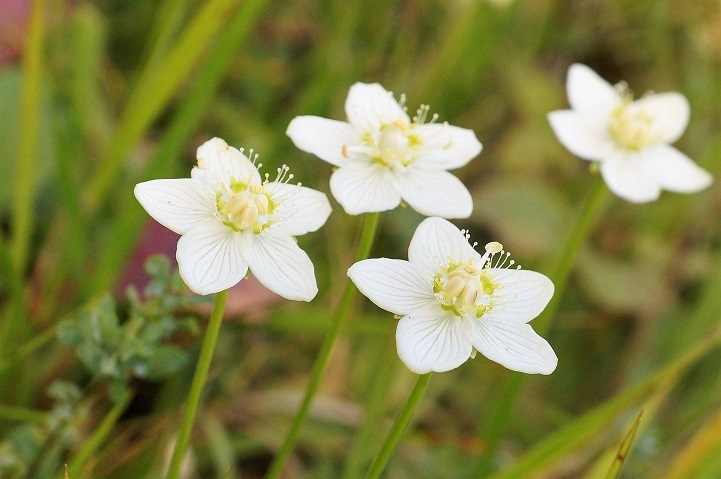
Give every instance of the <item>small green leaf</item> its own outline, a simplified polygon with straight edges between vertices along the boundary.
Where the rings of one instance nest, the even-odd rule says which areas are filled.
[[[187,356],[185,352],[174,346],[168,345],[161,345],[155,349],[152,355],[148,360],[147,365],[146,377],[151,380],[166,377],[174,373],[183,367],[187,362]]]
[[[154,255],[148,258],[145,264],[145,272],[152,278],[158,280],[163,280],[169,277],[170,262],[167,256],[158,254],[159,255]]]
[[[69,319],[58,324],[57,335],[58,340],[63,344],[70,346],[77,346],[83,339],[83,332],[78,321],[74,319]]]

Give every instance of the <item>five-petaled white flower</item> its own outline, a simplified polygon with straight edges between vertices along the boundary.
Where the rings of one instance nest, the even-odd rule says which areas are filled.
[[[397,326],[396,338],[398,354],[407,367],[418,374],[447,371],[456,368],[478,352],[512,370],[528,373],[550,374],[556,368],[557,358],[550,345],[527,324],[543,310],[553,295],[554,283],[540,273],[518,269],[498,242],[486,244],[486,252],[482,257],[469,243],[467,234],[442,218],[427,218],[418,227],[411,241],[407,261],[383,258],[360,261],[349,268],[348,274],[360,291],[379,307],[402,317]]]
[[[329,216],[331,207],[325,194],[290,182],[293,177],[286,166],[279,168],[277,180],[262,179],[255,164],[255,156],[252,162],[240,151],[218,138],[212,138],[197,149],[198,165],[192,169],[191,178],[150,180],[136,185],[134,192],[139,202],[155,220],[182,236],[177,245],[177,258],[181,276],[190,289],[199,294],[210,294],[232,287],[247,275],[249,268],[258,280],[270,290],[288,299],[310,301],[318,292],[312,261],[297,244],[294,237],[320,228]]]
[[[572,109],[550,112],[549,120],[556,135],[563,145],[576,155],[587,160],[600,161],[600,171],[607,185],[617,195],[636,204],[658,199],[661,189],[683,193],[692,193],[708,187],[712,180],[711,175],[678,150],[670,146],[682,135],[689,121],[689,106],[685,96],[674,92],[646,95],[634,102],[625,84],[621,83],[614,87],[585,65],[575,64],[569,68],[567,82],[567,96]]]
[[[401,97],[400,103],[379,84],[356,83],[350,89],[344,106],[349,123],[313,116],[300,116],[293,119],[287,128],[287,134],[299,149],[308,152],[337,167],[330,180],[331,192],[347,213],[353,215],[394,209],[403,200],[421,214],[451,218],[467,218],[472,210],[472,199],[466,187],[454,176],[446,171],[463,166],[480,153],[482,147],[472,130],[452,126],[445,123],[435,123],[435,115],[426,123],[429,107],[422,105],[414,118],[410,119],[404,108],[405,97]]]

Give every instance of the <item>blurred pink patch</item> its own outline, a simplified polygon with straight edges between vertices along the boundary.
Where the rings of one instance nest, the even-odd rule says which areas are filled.
[[[30,5],[30,0],[0,0],[0,66],[16,61],[20,56],[23,48]]]
[[[150,221],[145,228],[136,247],[129,260],[125,270],[116,286],[116,294],[122,297],[127,287],[133,284],[141,294],[149,279],[144,269],[144,264],[150,256],[158,254],[166,255],[170,260],[173,267],[178,267],[175,254],[179,235],[164,227],[155,221]],[[269,306],[276,301],[279,297],[265,288],[252,275],[230,289],[226,306],[226,316],[234,316],[243,314],[249,322],[261,322]],[[201,308],[209,314],[212,305],[207,305],[207,308]]]

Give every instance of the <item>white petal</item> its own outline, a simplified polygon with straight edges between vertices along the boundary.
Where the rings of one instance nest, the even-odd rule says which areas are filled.
[[[693,193],[706,188],[712,183],[713,179],[711,174],[697,165],[683,153],[672,147],[664,145],[660,145],[651,149],[644,153],[653,165],[654,172],[662,188],[670,191],[682,193]]]
[[[487,270],[494,283],[498,283],[502,286],[496,290],[495,294],[500,296],[498,302],[484,317],[500,322],[515,322],[526,323],[538,316],[546,306],[554,294],[554,286],[551,280],[544,275],[533,271],[510,269],[498,269],[492,268]]]
[[[650,131],[651,137],[662,143],[672,144],[679,139],[685,130],[688,124],[690,115],[690,107],[686,98],[681,93],[669,92],[668,93],[650,94],[634,102],[629,108],[640,109],[651,119]]]
[[[432,278],[421,269],[407,261],[383,258],[360,261],[351,266],[348,271],[348,275],[363,295],[367,297],[375,304],[381,308],[398,315],[405,315],[425,304],[439,306],[433,291]]]
[[[413,165],[420,168],[449,170],[463,166],[480,154],[482,147],[473,130],[456,127],[446,123],[438,124],[434,123],[415,126],[414,131],[420,136],[421,146],[421,152]]]
[[[527,324],[508,323],[485,320],[483,316],[479,319],[473,318],[464,318],[468,336],[475,349],[489,359],[502,365],[511,370],[532,374],[550,374],[555,370],[558,360],[551,346]]]
[[[241,234],[236,232],[219,222],[215,222],[202,228],[196,228],[183,235],[178,242],[176,255],[181,277],[191,290],[202,295],[220,292],[235,285],[246,275],[248,267],[242,256],[244,242]]]
[[[390,92],[386,91],[380,84],[376,83],[371,84],[357,83],[350,88],[345,104],[345,108],[348,119],[351,124],[365,132],[370,132],[380,129],[383,124],[389,124],[399,120],[405,123],[410,123],[409,117]]]
[[[189,178],[182,179],[164,179],[147,181],[136,185],[134,191],[135,196],[146,211],[158,222],[169,229],[179,234],[183,234],[195,227],[219,221],[214,217],[215,209],[212,192],[206,189],[203,184]]]
[[[227,185],[232,181],[239,181],[247,184],[252,183],[257,184],[261,183],[261,178],[254,164],[242,153],[237,149],[228,145],[224,140],[216,137],[206,142],[197,149],[198,166],[192,170],[192,177],[200,179],[217,188],[222,183]]]
[[[574,64],[569,68],[567,80],[567,93],[569,102],[572,108],[577,111],[597,116],[601,118],[605,117],[608,118],[613,110],[622,104],[622,97],[613,85],[602,78],[595,72],[587,66],[580,64]]]
[[[431,170],[412,168],[408,168],[404,173],[395,174],[394,179],[395,185],[403,200],[407,202],[413,209],[426,216],[437,216],[447,218],[468,218],[473,210],[473,200],[465,185],[455,176],[443,170]]]
[[[354,163],[353,165],[336,170],[331,176],[330,183],[331,192],[347,213],[353,215],[370,212],[377,212],[391,210],[398,206],[400,202],[400,196],[393,185],[391,172],[387,168],[377,164],[368,164]]]
[[[581,113],[571,110],[558,110],[548,114],[549,121],[554,132],[561,143],[573,154],[587,160],[599,160],[612,154],[614,150],[614,143],[609,133],[609,127],[608,118]]]
[[[302,235],[308,232],[315,231],[324,225],[332,210],[327,197],[324,193],[308,188],[296,185],[275,182],[271,182],[263,188],[269,193],[273,201],[280,201],[274,216],[280,219],[279,225],[291,235],[296,236]]]
[[[455,225],[444,219],[432,217],[424,220],[417,228],[411,240],[409,248],[409,260],[412,264],[417,265],[429,272],[437,272],[440,266],[448,267],[449,261],[460,263],[479,258],[479,254],[473,249],[466,238]]]
[[[309,257],[297,244],[291,236],[280,234],[274,234],[270,231],[266,231],[258,235],[252,235],[248,250],[244,252],[252,273],[266,288],[287,299],[293,300],[310,301],[316,296],[318,290],[314,273],[314,267]]]
[[[644,160],[639,154],[626,153],[612,156],[600,163],[600,171],[608,187],[618,196],[634,203],[642,203],[654,201],[659,197],[661,191],[659,182],[653,170],[653,164]]]
[[[396,333],[396,343],[399,356],[403,363],[412,371],[418,374],[424,374],[431,371],[442,372],[454,369],[464,363],[469,358],[472,351],[472,347],[462,328],[460,319],[447,312],[443,311],[439,308],[425,308],[405,316],[399,321]]]
[[[329,163],[336,166],[343,166],[348,158],[343,154],[345,148],[361,144],[361,133],[348,123],[314,116],[298,116],[291,121],[286,132],[297,148],[312,154]]]

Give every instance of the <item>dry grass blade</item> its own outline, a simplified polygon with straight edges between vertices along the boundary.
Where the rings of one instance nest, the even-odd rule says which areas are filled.
[[[605,477],[608,479],[615,479],[619,477],[621,469],[626,459],[639,427],[643,413],[643,410],[641,410],[622,442],[620,446],[617,454],[613,461],[609,470]]]

